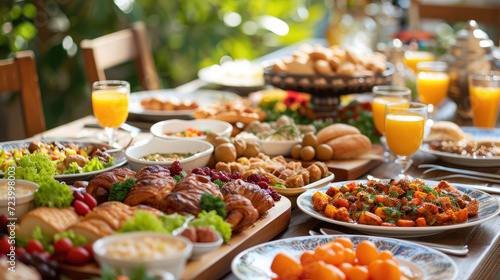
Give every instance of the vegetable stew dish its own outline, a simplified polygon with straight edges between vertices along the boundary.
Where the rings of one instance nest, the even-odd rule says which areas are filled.
[[[313,194],[312,199],[314,210],[321,212],[324,216],[344,222],[393,227],[417,227],[448,225],[466,222],[469,218],[477,215],[479,208],[478,200],[472,198],[467,194],[458,190],[447,182],[443,181],[433,187],[426,185],[422,179],[411,180],[392,180],[388,182],[383,182],[372,180],[365,183],[357,183],[353,182],[340,186],[332,186],[325,192],[319,191]]]

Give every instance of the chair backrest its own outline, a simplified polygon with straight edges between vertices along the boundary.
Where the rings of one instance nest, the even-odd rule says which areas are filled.
[[[419,24],[420,19],[441,19],[449,23],[453,23],[462,21],[475,20],[479,23],[489,24],[495,26],[496,28],[500,28],[500,5],[494,4],[478,3],[471,1],[450,4],[431,1],[411,0],[410,17],[411,25],[416,28],[419,28],[420,22]]]
[[[20,51],[15,54],[15,58],[12,59],[0,60],[0,93],[5,93],[20,92],[25,128],[28,138],[45,130],[45,121],[37,73],[35,60],[33,51]]]
[[[137,22],[133,24],[132,28],[120,31],[90,40],[83,40],[80,45],[82,50],[87,76],[90,83],[106,79],[104,70],[131,60],[135,60],[138,73],[141,84],[144,90],[153,90],[161,88],[160,83],[149,45],[145,26],[143,22]]]

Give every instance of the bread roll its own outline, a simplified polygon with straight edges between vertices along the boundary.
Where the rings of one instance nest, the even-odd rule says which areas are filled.
[[[360,134],[351,134],[347,135],[344,135],[330,140],[325,143],[333,149],[333,159],[350,159],[355,158],[367,152],[371,149],[371,142],[369,138],[364,135]]]
[[[456,124],[452,122],[446,121],[437,121],[431,128],[429,135],[425,138],[424,142],[439,141],[452,141],[457,142],[467,140],[469,136],[461,130],[461,128]]]
[[[355,127],[349,125],[338,123],[339,124],[334,124],[326,127],[319,131],[316,136],[318,141],[318,145],[326,142],[337,137],[345,135],[357,134],[361,134],[359,130]]]
[[[16,230],[18,235],[25,238],[30,237],[37,226],[39,226],[42,232],[52,237],[54,234],[62,232],[72,225],[78,222],[80,218],[72,208],[65,208],[61,209],[57,208],[39,207],[29,212],[23,216]]]

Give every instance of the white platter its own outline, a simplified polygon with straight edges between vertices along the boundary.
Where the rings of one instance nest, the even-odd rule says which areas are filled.
[[[500,166],[500,156],[486,157],[475,157],[467,156],[439,151],[431,150],[428,143],[423,143],[420,148],[421,151],[430,154],[434,155],[438,157],[443,161],[449,163],[462,166],[475,167],[493,167]],[[493,140],[500,141],[500,129],[493,129],[491,130],[472,127],[461,127],[463,131],[472,135],[472,140]]]
[[[264,243],[250,248],[237,255],[233,260],[231,266],[232,271],[236,277],[242,280],[258,280],[271,279],[274,274],[270,268],[272,262],[275,256],[279,253],[285,252],[298,258],[304,251],[312,250],[321,245],[334,240],[340,237],[346,237],[352,240],[354,247],[362,241],[367,240],[372,241],[377,247],[379,251],[386,250],[391,251],[398,262],[401,270],[406,275],[412,277],[411,279],[430,280],[450,280],[456,278],[458,271],[457,266],[451,258],[442,253],[430,248],[407,241],[385,238],[369,236],[349,235],[332,235],[328,236],[308,236],[285,239]]]
[[[100,170],[84,173],[75,174],[57,175],[52,176],[57,180],[69,184],[81,180],[85,180],[93,177],[98,174],[112,170],[125,164],[127,161],[124,155],[124,151],[116,154],[113,154],[114,158],[114,165]],[[75,143],[80,146],[91,145],[102,145],[103,143],[79,139],[65,138],[58,139],[56,138],[50,138],[50,140],[44,139],[38,141],[45,143],[48,142],[60,142],[61,144],[68,143]],[[15,149],[28,148],[31,141],[23,140],[18,141],[13,141],[0,143],[0,149],[8,150]],[[0,177],[4,177],[4,172],[0,172]]]
[[[499,215],[500,213],[500,201],[485,192],[469,188],[464,184],[459,184],[453,183],[452,186],[462,192],[466,193],[472,198],[477,200],[479,204],[479,208],[477,216],[469,218],[467,222],[452,225],[417,227],[389,227],[351,223],[335,220],[327,217],[313,209],[312,196],[316,191],[327,191],[330,185],[326,187],[307,191],[300,195],[297,200],[297,205],[302,211],[311,216],[320,220],[339,225],[370,234],[383,236],[396,237],[414,237],[431,235],[443,232],[447,230],[451,230],[475,226],[485,222]],[[331,184],[339,187],[353,181],[345,181],[343,182],[336,182]],[[430,186],[438,185],[438,181],[425,180],[426,184]],[[366,183],[368,180],[355,180],[356,184],[361,183]]]
[[[230,100],[240,98],[237,94],[225,91],[207,90],[198,90],[194,92],[181,92],[170,89],[162,89],[164,90],[143,91],[130,94],[128,110],[131,116],[136,116],[149,121],[162,121],[162,120],[178,118],[194,119],[193,114],[194,110],[174,110],[170,111],[154,110],[147,110],[141,105],[141,101],[148,98],[159,97],[165,99],[167,99],[175,97],[184,100],[188,99],[197,101],[200,108],[212,105],[214,102]]]

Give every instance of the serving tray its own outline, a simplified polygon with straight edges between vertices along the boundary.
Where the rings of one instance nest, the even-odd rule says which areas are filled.
[[[230,271],[230,264],[233,258],[242,251],[259,244],[269,241],[287,227],[290,221],[291,209],[291,201],[282,195],[280,202],[275,202],[275,206],[271,209],[253,225],[242,232],[233,235],[227,244],[223,244],[220,248],[204,255],[198,260],[188,261],[185,268],[182,279],[189,280],[219,279]],[[82,266],[77,266],[60,263],[59,268],[60,274],[75,280],[86,279],[92,278],[100,275],[100,270],[96,263],[87,264]]]

